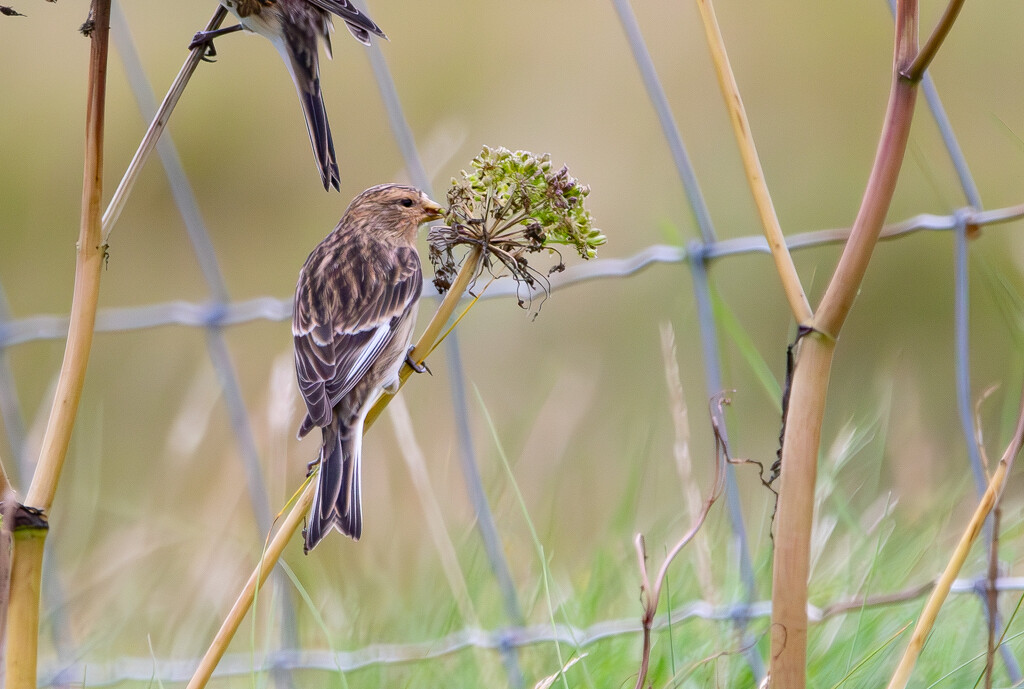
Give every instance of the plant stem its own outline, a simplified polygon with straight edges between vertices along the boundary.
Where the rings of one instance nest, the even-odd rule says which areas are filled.
[[[261,587],[280,558],[285,547],[299,528],[312,503],[316,482],[311,479],[278,531],[274,535],[203,658],[186,689],[201,689],[205,687],[245,616],[253,604],[257,591]],[[432,349],[444,325],[450,318],[463,293],[470,285],[477,272],[481,255],[479,248],[474,247],[470,251],[450,289],[411,353],[411,357],[418,363],[422,363],[426,353]],[[394,395],[383,395],[367,415],[364,424],[364,434],[369,428]],[[400,374],[401,385],[408,378],[412,369],[405,365]]]
[[[805,686],[807,631],[807,588],[810,564],[810,538],[813,516],[814,493],[821,428],[835,341],[813,332],[803,340],[795,373],[791,385],[789,413],[786,420],[777,512],[773,572],[771,646],[771,686],[786,689],[798,689]]]
[[[37,685],[37,666],[41,572],[46,529],[21,529],[13,531],[12,547],[11,584],[7,624],[7,643],[5,663],[6,686],[10,689],[35,689]]]
[[[409,357],[420,365],[433,348],[445,325],[452,316],[459,301],[476,276],[482,255],[482,248],[474,246],[469,251],[456,277],[434,315],[426,327]],[[369,411],[364,423],[367,429],[380,414],[393,395],[383,395]],[[401,368],[399,389],[403,386],[413,371],[407,364]]]
[[[1015,458],[1024,443],[1024,389],[1022,389],[1018,418],[1014,434],[995,471],[981,499],[952,556],[923,609],[908,646],[888,685],[889,689],[902,689],[906,686],[917,659],[934,624],[936,617],[969,553],[973,543],[981,531],[988,515],[1002,494]]]
[[[808,324],[812,316],[812,312],[801,284],[790,254],[768,190],[743,103],[731,67],[711,0],[697,0],[720,87],[729,113],[747,177],[772,255],[794,318],[800,324]]]
[[[58,384],[43,440],[40,456],[25,504],[46,511],[52,503],[70,439],[80,399],[92,341],[104,252],[100,244],[100,203],[102,196],[102,156],[110,0],[97,0],[93,3],[95,24],[91,37],[91,51],[88,86],[82,207],[76,263],[76,274],[68,337]],[[8,630],[7,680],[11,689],[35,689],[36,673],[41,569],[46,529],[32,528],[15,530],[14,539]]]
[[[206,50],[205,45],[193,48],[167,93],[113,195],[102,218],[102,246],[106,246],[114,226],[118,220],[141,170],[156,146],[159,139],[168,124],[170,116],[192,75],[196,69]],[[206,31],[216,30],[226,17],[227,11],[222,5],[218,5],[217,9],[206,27]]]
[[[951,0],[929,38],[912,63],[905,71],[904,75],[908,80],[916,82],[923,78],[924,73],[934,58],[953,25],[964,3],[964,0]]]
[[[90,352],[98,302],[100,278],[105,253],[100,241],[100,205],[102,197],[102,157],[110,9],[110,0],[93,0],[94,26],[91,36],[91,49],[88,78],[84,171],[80,228],[77,246],[75,281],[67,343],[54,399],[43,440],[39,460],[25,501],[26,505],[45,511],[51,506],[69,443],[80,399]],[[45,529],[15,530],[7,636],[6,678],[10,689],[35,689],[39,616],[39,596]]]
[[[897,8],[892,83],[887,111],[871,174],[850,237],[812,323],[814,330],[802,340],[792,383],[788,416],[785,420],[775,542],[772,603],[771,685],[777,688],[802,689],[806,682],[807,608],[811,534],[813,523],[814,493],[822,423],[835,342],[860,287],[892,199],[906,149],[917,92],[916,84],[901,76],[904,67],[912,62],[917,50],[917,0],[903,0]]]
[[[309,481],[305,489],[300,495],[292,509],[264,551],[260,561],[243,588],[186,688],[197,689],[205,686],[253,603],[258,589],[263,585],[281,556],[285,547],[299,528],[313,501],[316,484],[315,480]]]

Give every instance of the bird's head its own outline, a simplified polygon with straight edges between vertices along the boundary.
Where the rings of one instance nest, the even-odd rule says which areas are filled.
[[[348,220],[352,225],[360,225],[369,230],[382,239],[414,243],[418,226],[425,222],[442,218],[445,209],[414,187],[395,184],[385,184],[372,187],[359,194],[348,207],[342,225]]]

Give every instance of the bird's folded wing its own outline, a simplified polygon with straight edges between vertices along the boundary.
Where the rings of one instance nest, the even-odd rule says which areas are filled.
[[[297,377],[311,423],[304,423],[302,427],[325,426],[330,422],[333,407],[356,385],[391,342],[402,321],[410,316],[422,289],[422,274],[417,262],[401,261],[389,279],[364,285],[360,292],[339,300],[337,295],[311,293],[308,284],[300,283],[293,328]],[[324,308],[322,302],[345,303],[345,309]]]
[[[347,26],[355,38],[368,45],[370,44],[369,34],[373,34],[386,39],[384,32],[368,17],[360,11],[348,0],[308,0],[311,4],[335,15],[344,20]]]

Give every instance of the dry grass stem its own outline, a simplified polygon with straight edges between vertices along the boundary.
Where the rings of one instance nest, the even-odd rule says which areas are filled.
[[[646,545],[642,534],[637,534],[634,540],[641,579],[641,600],[644,610],[642,618],[643,638],[641,665],[634,689],[643,689],[649,669],[651,646],[651,634],[659,602],[661,589],[664,584],[669,566],[686,545],[692,541],[704,523],[711,508],[725,488],[725,464],[731,460],[721,429],[719,420],[722,416],[721,406],[729,403],[729,399],[719,392],[710,401],[712,423],[716,446],[715,468],[712,490],[704,502],[689,530],[680,539],[667,554],[653,582],[648,574]]]
[[[746,113],[729,60],[711,0],[697,0],[717,77],[734,130],[746,174],[772,255],[794,318],[800,324],[808,324],[812,317],[812,312],[790,254],[769,193]]]
[[[206,51],[206,46],[197,46],[190,51],[189,55],[164,98],[112,197],[102,218],[102,246],[107,247],[111,232],[122,212],[139,174],[156,146],[169,121],[170,116],[198,65]],[[227,15],[227,10],[219,4],[205,31],[211,31],[217,29]]]
[[[247,581],[188,684],[186,689],[197,689],[205,687],[218,663],[222,658],[245,616],[253,604],[258,590],[266,581],[287,545],[301,525],[312,503],[315,490],[315,482],[308,479],[303,490],[277,532],[269,541],[257,566]]]
[[[660,328],[663,360],[673,420],[674,436],[673,450],[690,523],[697,523],[700,517],[701,495],[693,478],[692,457],[690,451],[690,429],[688,421],[688,410],[685,400],[678,363],[674,332],[670,323],[664,322]],[[711,564],[711,554],[706,538],[699,537],[695,542],[696,568],[697,576],[704,600],[711,602],[717,601]]]
[[[933,626],[939,611],[948,595],[953,582],[965,562],[974,541],[982,530],[986,518],[1001,496],[1016,456],[1024,443],[1024,389],[1022,389],[1019,413],[1014,435],[1000,460],[984,493],[948,564],[939,579],[920,616],[909,644],[889,684],[889,689],[901,689],[906,687],[917,659]]]
[[[558,679],[564,677],[565,672],[588,655],[587,653],[583,653],[573,657],[565,663],[563,667],[557,672],[542,679],[534,685],[534,689],[550,689]]]
[[[285,547],[299,529],[312,503],[315,487],[312,477],[307,477],[305,486],[285,520],[270,541],[256,567],[239,595],[189,683],[186,689],[199,689],[205,687],[248,611],[253,604],[257,592],[278,562]],[[418,363],[422,363],[425,357],[423,353],[431,350],[444,325],[451,317],[463,293],[470,285],[478,270],[480,255],[478,250],[474,249],[469,252],[451,288],[414,348],[412,358]],[[367,416],[364,425],[364,434],[394,396],[386,394],[380,398]],[[412,370],[406,365],[402,370],[401,381],[403,385]]]

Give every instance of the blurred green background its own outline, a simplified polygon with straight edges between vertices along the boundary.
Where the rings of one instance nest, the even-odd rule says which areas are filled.
[[[557,621],[579,625],[640,615],[633,535],[642,531],[655,564],[689,523],[676,463],[658,326],[673,325],[688,410],[696,481],[707,486],[712,448],[692,281],[685,265],[656,265],[631,278],[591,282],[554,293],[535,320],[509,299],[481,301],[459,327],[475,451],[528,623],[549,623],[541,563],[498,449],[505,452],[545,551]],[[200,328],[162,327],[97,336],[72,445],[52,515],[49,542],[59,597],[44,595],[43,659],[100,663],[122,657],[193,658],[203,652],[263,545],[249,502],[235,438]],[[625,257],[656,243],[684,244],[698,232],[612,3],[572,1],[496,3],[392,0],[367,8],[391,40],[381,45],[439,201],[448,182],[486,144],[546,152],[592,188],[589,208],[609,240],[599,257]],[[820,606],[859,592],[884,546],[894,549],[884,589],[925,581],[943,564],[974,495],[953,393],[952,235],[921,233],[879,247],[842,338],[833,374],[822,448],[839,447],[847,431],[865,436],[863,450],[823,458],[822,525],[810,596]],[[322,191],[292,85],[274,49],[262,38],[242,34],[219,40],[217,63],[199,67],[168,128],[196,195],[233,300],[291,296],[299,266],[357,193],[372,184],[408,179],[363,48],[339,28],[321,79],[341,169],[342,194]],[[866,3],[719,3],[717,11],[779,217],[787,234],[850,225],[856,212],[876,145],[889,85],[893,23],[884,1]],[[0,277],[13,317],[68,313],[79,212],[88,41],[77,34],[87,3],[20,0],[14,6],[29,17],[0,17]],[[295,542],[285,557],[309,604],[290,585],[270,590],[232,650],[260,654],[279,645],[276,596],[289,596],[298,611],[298,643],[307,648],[356,649],[368,644],[428,641],[463,627],[388,417],[370,431],[364,447],[364,540],[332,537],[307,558]],[[1024,4],[968,3],[931,70],[987,209],[1024,203]],[[636,2],[634,8],[722,239],[757,234],[759,228],[693,3]],[[777,448],[779,412],[743,357],[756,351],[781,381],[793,325],[769,257],[758,255],[723,260],[712,265],[713,286],[752,342],[723,335],[724,385],[735,390],[729,421],[734,454],[770,464]],[[989,454],[1001,454],[1020,382],[1024,243],[1019,222],[983,230],[971,246],[971,365],[974,399],[990,384],[1003,383],[981,411]],[[150,160],[112,236],[101,308],[209,297],[158,160]],[[318,449],[293,437],[301,414],[292,373],[289,323],[260,321],[225,330],[264,468],[272,510],[281,509]],[[416,377],[403,393],[480,623],[489,629],[508,623],[475,526],[460,470],[447,367],[439,351],[430,361],[434,376]],[[160,96],[179,69],[192,34],[207,22],[215,3],[183,0],[175,3],[123,3],[143,67]],[[890,220],[962,207],[963,196],[922,97]],[[350,673],[350,686],[423,685],[447,676],[460,686],[499,686],[506,680],[497,653],[480,650],[429,662]],[[708,591],[691,550],[674,567],[673,597],[731,603],[741,597],[725,509],[718,505],[701,538],[712,555]],[[44,340],[7,350],[32,449],[38,446],[64,343]],[[145,130],[117,53],[111,53],[105,158],[106,193],[113,190]],[[770,497],[751,466],[737,472],[759,584],[758,600],[770,596]],[[582,686],[619,686],[635,669],[639,636],[591,652],[576,671]],[[813,305],[821,295],[840,251],[832,247],[800,251],[795,259]],[[695,642],[675,652],[688,663],[737,645],[727,624],[693,623]],[[530,683],[558,669],[547,646],[522,654]],[[1003,552],[1010,573],[1018,573],[1020,518],[1008,516]],[[5,430],[0,455],[23,496],[30,478],[15,469]],[[944,5],[926,1],[921,25],[930,27]],[[1021,491],[1011,482],[1008,515],[1018,515]],[[425,298],[421,325],[434,306]]]

